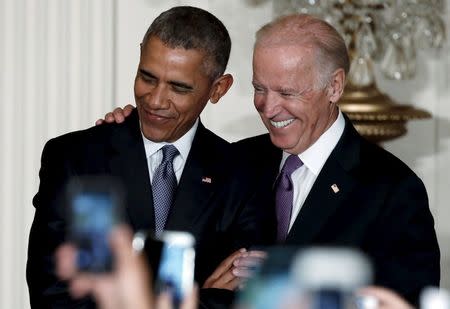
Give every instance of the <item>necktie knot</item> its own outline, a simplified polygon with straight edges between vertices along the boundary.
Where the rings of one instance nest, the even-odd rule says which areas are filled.
[[[162,162],[172,162],[175,156],[179,153],[177,148],[174,145],[168,144],[162,147],[162,149],[163,155]]]
[[[302,161],[300,159],[297,155],[292,155],[291,153],[286,160],[282,169],[282,173],[283,173],[290,176],[294,171],[303,165]]]
[[[292,185],[291,176],[293,172],[303,165],[303,163],[297,155],[293,155],[291,154],[286,160],[280,173],[280,185],[284,187],[286,191],[287,190],[292,190]]]

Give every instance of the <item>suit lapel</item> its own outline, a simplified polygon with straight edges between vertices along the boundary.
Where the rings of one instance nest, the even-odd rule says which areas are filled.
[[[191,230],[197,218],[204,213],[204,208],[208,206],[208,202],[216,188],[219,176],[216,171],[221,162],[215,162],[211,153],[214,148],[213,141],[209,138],[210,133],[200,122],[199,124],[176,192],[175,199],[169,214],[165,229],[170,230],[170,229],[183,230]]]
[[[317,236],[328,220],[336,210],[340,207],[357,183],[351,172],[359,163],[359,140],[357,134],[350,121],[346,117],[346,123],[343,135],[333,151],[330,155],[317,178],[300,211],[287,237],[286,242],[298,245],[308,245]],[[335,192],[337,187],[339,191]],[[334,184],[336,186],[333,191]]]
[[[273,145],[268,134],[267,135],[268,140],[267,142],[270,146],[264,151],[266,160],[262,165],[263,166],[262,170],[266,171],[263,177],[264,177],[263,182],[271,185],[269,191],[273,193],[273,203],[275,203],[275,192],[276,188],[275,187],[280,170],[280,166],[283,152],[278,148]]]
[[[131,224],[135,230],[144,229],[154,229],[154,220],[153,203],[147,162],[142,137],[140,132],[137,111],[135,110],[132,115],[127,118],[126,122],[118,127],[111,137],[111,143],[113,150],[109,163],[112,174],[122,180],[127,194],[127,200],[126,211]]]

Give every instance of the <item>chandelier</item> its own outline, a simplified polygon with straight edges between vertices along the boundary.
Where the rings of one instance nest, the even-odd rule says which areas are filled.
[[[445,23],[440,15],[444,10],[444,0],[439,0],[273,0],[273,9],[276,16],[298,12],[317,16],[334,26],[343,37],[349,50],[351,65],[345,92],[339,104],[340,108],[349,116],[358,131],[367,138],[375,142],[385,141],[406,134],[406,121],[413,119],[427,118],[431,116],[428,112],[417,109],[409,105],[398,104],[394,102],[386,95],[381,93],[377,88],[374,73],[374,65],[378,64],[381,72],[386,78],[395,80],[410,79],[416,74],[417,60],[416,49],[438,49],[442,47],[445,41]]]

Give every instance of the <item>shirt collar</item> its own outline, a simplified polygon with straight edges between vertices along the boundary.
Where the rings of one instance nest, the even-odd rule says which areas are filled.
[[[341,111],[339,110],[337,119],[335,121],[319,138],[318,140],[307,149],[299,155],[299,157],[303,163],[311,172],[317,176],[320,172],[323,166],[342,135],[345,127],[345,120]],[[290,154],[283,151],[283,155],[282,159],[281,166],[282,167],[285,161]]]
[[[181,157],[185,162],[188,155],[199,123],[199,119],[198,117],[194,124],[184,135],[174,142],[170,143],[164,142],[153,142],[145,137],[141,132],[143,138],[146,155],[147,158],[151,156],[159,150],[165,145],[170,144],[174,145],[178,150]]]

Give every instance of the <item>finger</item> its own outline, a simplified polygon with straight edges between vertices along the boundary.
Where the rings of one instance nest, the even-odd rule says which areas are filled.
[[[120,302],[122,301],[118,295],[117,286],[115,280],[111,277],[107,278],[94,279],[90,292],[94,297],[97,304],[99,308],[104,309],[120,308]]]
[[[123,109],[123,113],[125,117],[128,117],[134,109],[134,106],[130,104],[127,104]]]
[[[173,308],[172,303],[172,297],[169,291],[164,291],[157,296],[156,301],[155,308],[158,309],[171,309]]]
[[[231,268],[227,272],[223,273],[217,278],[208,278],[205,282],[203,286],[203,288],[219,288],[226,289],[230,282],[237,278],[236,277],[233,273]]]
[[[210,278],[215,279],[219,277],[230,269],[235,259],[239,257],[244,253],[246,252],[246,248],[241,248],[233,253],[220,263],[219,265],[210,277]]]
[[[104,120],[102,119],[98,119],[95,123],[96,127],[98,125],[100,125],[104,123]]]
[[[198,307],[198,286],[196,285],[194,285],[194,287],[192,291],[187,296],[183,301],[181,305],[180,309],[194,309]]]
[[[205,282],[203,288],[208,288],[225,289],[233,291],[237,289],[242,283],[246,278],[237,277],[233,275],[231,271],[223,275],[218,279],[209,283],[209,285]]]
[[[69,290],[70,294],[75,298],[81,298],[88,295],[89,294],[93,291],[94,287],[94,279],[91,274],[79,274],[74,278],[70,281]]]
[[[233,291],[237,290],[239,287],[244,281],[242,278],[234,277],[235,278],[229,281],[222,287],[221,288]]]
[[[118,123],[120,123],[124,121],[125,119],[124,112],[122,108],[118,107],[116,108],[115,108],[113,112],[114,120]]]
[[[58,248],[55,254],[56,264],[56,270],[57,276],[63,280],[67,280],[71,278],[75,275],[77,271],[76,266],[76,250],[74,246],[70,244],[64,244]]]
[[[238,267],[242,267],[255,268],[260,266],[264,261],[264,259],[259,257],[255,257],[247,256],[248,257],[243,256],[234,260],[233,265],[233,266]]]
[[[372,286],[363,288],[358,291],[358,294],[365,295],[373,296],[378,300],[380,304],[380,308],[393,308],[404,309],[409,308],[407,309],[414,308],[409,304],[400,296],[396,293],[391,290],[385,288],[379,287]]]
[[[235,277],[243,278],[247,279],[252,277],[254,273],[254,269],[249,268],[245,267],[235,267],[237,268],[233,268],[232,273]]]
[[[243,254],[243,256],[247,256],[259,258],[263,259],[267,258],[267,252],[258,250],[250,250]]]
[[[104,119],[105,122],[107,123],[111,123],[115,122],[115,118],[112,112],[107,112],[109,113],[105,114]]]
[[[116,259],[116,263],[119,267],[125,265],[129,262],[133,260],[134,256],[132,246],[132,233],[130,229],[125,225],[120,225],[115,228],[111,233],[109,239],[112,251]]]

